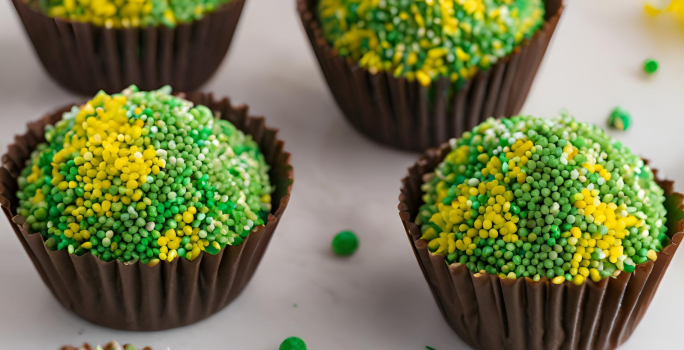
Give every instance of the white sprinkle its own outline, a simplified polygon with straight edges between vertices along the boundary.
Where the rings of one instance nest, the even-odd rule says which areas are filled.
[[[155,224],[154,222],[148,222],[145,227],[147,231],[151,231],[154,230]]]
[[[135,151],[134,156],[137,159],[141,159],[143,157],[142,153],[138,152],[136,152]]]

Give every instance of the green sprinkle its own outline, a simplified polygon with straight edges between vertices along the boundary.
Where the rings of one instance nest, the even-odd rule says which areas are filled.
[[[337,255],[342,256],[349,256],[353,254],[357,249],[359,245],[359,241],[357,236],[351,231],[342,231],[335,236],[332,242],[332,246],[333,250]]]
[[[616,107],[611,113],[609,117],[608,124],[611,128],[626,131],[630,127],[631,123],[631,116],[629,112],[624,109],[620,107]]]
[[[654,59],[647,59],[644,64],[644,70],[649,76],[657,71],[659,67],[659,62]]]
[[[307,348],[305,343],[301,338],[297,337],[289,337],[282,342],[279,348],[279,350],[306,350]]]

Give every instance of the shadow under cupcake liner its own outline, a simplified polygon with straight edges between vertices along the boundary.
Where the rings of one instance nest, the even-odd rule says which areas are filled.
[[[181,93],[180,97],[209,108],[219,117],[229,121],[256,141],[271,168],[269,174],[275,190],[272,196],[272,209],[266,225],[255,228],[240,246],[227,246],[215,256],[204,252],[194,261],[179,258],[171,262],[163,261],[152,268],[139,262],[128,264],[117,261],[105,262],[88,253],[81,256],[71,255],[65,250],[54,251],[47,249],[40,234],[32,233],[24,217],[17,215],[18,200],[15,195],[18,189],[17,178],[38,143],[44,142],[44,127],[55,123],[62,118],[62,113],[71,109],[70,105],[28,125],[28,133],[15,137],[14,143],[8,146],[8,152],[2,156],[3,165],[0,169],[0,204],[16,234],[46,285],[63,306],[90,322],[106,327],[125,330],[145,331],[160,330],[184,326],[205,319],[222,309],[238,296],[252,277],[288,204],[293,182],[293,169],[290,163],[290,154],[283,150],[284,142],[276,138],[277,130],[266,127],[263,117],[248,117],[248,108],[244,105],[233,107],[227,98],[215,99],[212,94],[194,93],[185,94]]]
[[[432,83],[431,87],[425,87],[416,81],[410,82],[406,79],[383,71],[373,74],[350,60],[339,56],[325,38],[316,15],[317,0],[297,0],[298,13],[331,92],[343,114],[356,129],[368,137],[382,144],[405,150],[420,151],[436,146],[460,135],[490,117],[509,117],[517,114],[525,102],[535,76],[563,11],[565,0],[545,0],[546,17],[543,25],[531,39],[525,42],[487,71],[480,71],[461,88],[454,92],[450,91],[453,85],[448,78],[443,77]]]
[[[153,90],[168,84],[180,91],[194,91],[212,77],[222,62],[230,45],[246,0],[233,0],[198,20],[171,28],[162,25],[142,28],[111,29],[84,23],[49,17],[38,11],[32,9],[21,0],[12,1],[39,58],[49,75],[62,86],[72,91],[85,95],[93,95],[100,90],[115,94],[133,83],[143,90]]]
[[[414,220],[423,202],[421,188],[423,175],[432,172],[450,151],[449,144],[427,150],[409,170],[409,175],[402,180],[399,214],[420,267],[444,318],[464,342],[478,350],[540,350],[573,349],[600,350],[614,349],[628,339],[647,310],[664,274],[684,235],[683,195],[674,191],[672,181],[656,178],[657,183],[665,190],[668,234],[672,242],[657,254],[657,260],[638,265],[633,273],[621,273],[617,278],[606,278],[597,283],[588,279],[580,287],[570,282],[554,284],[545,276],[538,283],[528,278],[505,279],[486,273],[473,273],[461,264],[447,264],[444,255],[433,255],[427,248],[428,242],[419,238],[423,235]]]

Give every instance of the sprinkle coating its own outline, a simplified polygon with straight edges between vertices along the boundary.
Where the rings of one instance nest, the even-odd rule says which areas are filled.
[[[180,257],[193,261],[203,251],[214,255],[227,245],[240,245],[255,226],[262,225],[271,208],[269,169],[257,144],[228,121],[216,119],[208,108],[170,95],[170,86],[151,92],[141,92],[134,85],[119,94],[109,95],[101,91],[91,101],[64,114],[63,119],[54,126],[46,126],[45,141],[36,148],[18,180],[19,214],[25,217],[33,232],[40,232],[48,248],[55,250],[67,249],[69,253],[79,255],[90,253],[105,261],[140,262],[153,266],[163,260],[170,261]]]
[[[174,27],[180,23],[185,23],[201,19],[205,15],[214,11],[220,6],[229,2],[231,0],[29,0],[31,4],[42,10],[47,16],[67,19],[79,22],[84,22],[109,28],[123,28],[155,26],[163,25],[169,27]]]
[[[446,77],[459,86],[479,70],[487,70],[500,59],[508,55],[526,39],[530,38],[543,24],[545,11],[543,0],[320,0],[317,7],[318,17],[326,38],[341,56],[350,58],[372,73],[387,71],[398,77],[405,77],[410,81],[417,80],[426,87],[440,77]]]
[[[598,127],[579,122],[569,115],[565,113],[553,119],[520,116],[501,120],[489,119],[458,139],[451,140],[452,150],[432,173],[425,176],[423,204],[415,222],[420,226],[430,251],[444,255],[448,263],[462,263],[475,273],[483,271],[504,278],[526,277],[537,280],[546,275],[555,284],[571,281],[579,285],[589,278],[595,282],[623,271],[631,273],[637,264],[658,259],[656,254],[667,240],[665,223],[664,192],[655,182],[653,172],[641,159]]]

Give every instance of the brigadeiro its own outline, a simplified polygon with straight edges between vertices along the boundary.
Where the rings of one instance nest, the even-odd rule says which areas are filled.
[[[316,0],[298,0],[298,8],[305,28],[333,96],[344,114],[354,127],[375,141],[398,148],[419,151],[438,145],[460,135],[489,117],[512,116],[519,112],[526,98],[535,75],[563,10],[563,0],[390,1]]]
[[[28,134],[18,138],[3,158],[3,207],[43,279],[64,306],[92,322],[114,328],[140,330],[165,329],[196,322],[218,311],[236,297],[251,277],[287,204],[292,181],[292,170],[282,142],[276,139],[274,130],[266,128],[262,118],[246,117],[246,107],[233,108],[227,99],[217,101],[205,94],[173,96],[169,87],[147,93],[132,86],[117,94],[99,93],[87,103],[50,115],[38,123],[30,125]]]
[[[170,84],[180,91],[193,91],[210,79],[223,61],[232,40],[245,0],[193,0],[189,1],[157,0],[123,1],[104,0],[100,1],[60,0],[43,1],[39,0],[12,0],[39,59],[50,76],[63,87],[78,93],[91,96],[101,90],[111,93],[119,92],[131,84],[137,84],[141,89],[150,90]]]
[[[658,178],[654,169],[619,141],[612,139],[600,128],[577,120],[564,112],[560,116],[548,119],[526,116],[488,120],[439,148],[428,150],[409,171],[400,198],[400,215],[420,266],[446,320],[465,342],[477,349],[539,349],[564,348],[613,349],[627,340],[644,314],[682,238],[682,195],[673,192],[673,183]]]

